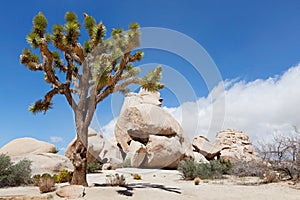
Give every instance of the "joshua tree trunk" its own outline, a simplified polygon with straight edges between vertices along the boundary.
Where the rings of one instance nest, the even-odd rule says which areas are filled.
[[[78,119],[78,115],[76,116],[75,117],[76,128],[77,134],[77,139],[75,149],[73,153],[73,163],[74,169],[71,184],[75,185],[79,185],[88,186],[86,179],[86,172],[87,158],[88,132],[88,125],[90,124],[82,120]]]

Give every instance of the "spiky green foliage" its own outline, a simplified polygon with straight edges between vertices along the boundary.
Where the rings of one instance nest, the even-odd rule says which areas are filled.
[[[27,41],[29,45],[33,48],[38,48],[41,43],[41,38],[37,33],[31,32],[33,33],[28,34],[26,38]]]
[[[39,63],[40,61],[40,60],[38,56],[39,55],[34,54],[30,49],[24,48],[23,50],[23,54],[24,56],[20,59],[22,60],[20,60],[22,64],[28,63],[30,62]]]
[[[96,23],[95,19],[91,16],[86,16],[84,20],[84,25],[87,30],[90,37],[93,37],[93,29]]]
[[[42,112],[46,113],[47,110],[52,108],[52,103],[46,103],[42,100],[38,100],[29,107],[29,111],[33,113],[34,114],[38,114],[36,113]]]
[[[44,35],[48,24],[47,20],[43,14],[42,12],[39,12],[37,16],[33,19],[33,23],[34,27],[33,28],[33,32],[37,34],[41,37],[43,37],[43,35]]]
[[[142,80],[142,85],[141,83],[142,88],[143,88],[148,91],[156,91],[163,88],[164,87],[161,83],[160,85],[160,81],[162,74],[162,68],[160,65],[153,70],[148,73]]]
[[[80,35],[80,25],[76,22],[78,21],[73,21],[66,23],[64,27],[65,29],[66,34],[65,37],[64,44],[67,45],[71,45],[76,43]]]
[[[77,17],[77,15],[73,12],[68,12],[65,14],[65,18],[66,22],[78,22]]]

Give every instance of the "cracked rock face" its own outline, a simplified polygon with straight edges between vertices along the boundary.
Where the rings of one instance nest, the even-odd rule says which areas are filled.
[[[248,161],[257,160],[258,160],[258,158],[255,152],[251,142],[249,139],[249,136],[241,131],[237,131],[232,129],[228,129],[217,133],[215,143],[223,148],[221,152],[221,158],[230,160],[233,162],[240,160]]]
[[[136,165],[140,163],[140,165],[134,167],[142,167],[157,168],[166,167],[175,168],[180,160],[187,156],[193,157],[191,146],[187,136],[178,122],[165,110],[161,106],[162,100],[158,92],[153,93],[142,90],[138,94],[134,93],[129,93],[125,98],[121,113],[115,127],[115,137],[117,142],[124,152],[130,155],[135,155],[135,157],[140,159],[138,161],[132,160],[132,157],[130,158],[132,163]],[[137,152],[133,152],[130,147],[132,141],[140,143],[134,146],[144,145],[144,150],[139,149],[145,156],[138,156]]]

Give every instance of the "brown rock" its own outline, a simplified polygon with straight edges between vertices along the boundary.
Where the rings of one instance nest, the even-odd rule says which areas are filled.
[[[68,186],[64,186],[58,189],[57,189],[56,193],[59,197],[66,198],[80,198],[84,196],[85,194],[85,188],[83,186],[79,185],[66,185]]]

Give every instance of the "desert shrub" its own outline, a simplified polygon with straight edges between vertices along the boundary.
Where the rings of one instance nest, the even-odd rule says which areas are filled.
[[[182,161],[179,163],[178,169],[181,173],[183,178],[188,180],[192,180],[197,177],[201,178],[202,179],[207,179],[222,178],[222,175],[227,174],[229,171],[232,165],[231,165],[230,161],[218,160],[213,160],[208,163],[198,163],[194,161],[191,159],[187,159]]]
[[[142,178],[140,174],[132,174],[133,179],[137,180],[141,180]]]
[[[268,172],[265,174],[265,178],[264,179],[265,183],[274,183],[279,181],[279,177],[276,172],[272,171],[274,172]]]
[[[249,176],[253,176],[263,178],[265,173],[269,171],[267,165],[261,162],[249,161],[238,161],[236,162],[235,162],[229,172],[231,175],[235,175],[241,177]]]
[[[13,162],[12,164],[10,157],[4,154],[0,154],[0,176],[1,176],[5,175],[8,171],[8,169],[12,166]]]
[[[55,183],[58,183],[58,175],[57,174],[53,174],[52,176],[52,180],[53,179]]]
[[[57,182],[60,183],[66,182],[70,182],[72,178],[72,172],[69,171],[65,169],[64,169],[62,170],[61,170],[57,177]]]
[[[194,180],[194,184],[197,185],[199,185],[201,180],[199,177],[196,177]]]
[[[102,169],[102,163],[101,165],[98,161],[94,161],[92,162],[88,162],[87,165],[87,173],[95,173],[100,170]]]
[[[52,149],[48,152],[51,153],[55,154],[59,152],[59,151],[56,147],[52,147],[54,148],[50,148]]]
[[[117,173],[114,175],[107,176],[106,181],[107,185],[112,186],[126,186],[126,180],[123,174],[120,175]]]
[[[10,157],[6,155],[2,154],[0,156],[0,183],[0,187],[11,186],[18,186],[24,184],[29,184],[31,181],[31,161],[24,159],[15,164],[12,163]]]
[[[45,193],[54,191],[55,189],[54,184],[55,186],[55,182],[51,176],[49,177],[50,176],[46,176],[44,177],[40,177],[38,187],[39,185],[39,189],[41,193]]]
[[[39,184],[40,178],[41,180],[41,175],[39,174],[37,174],[32,177],[32,181],[34,185],[34,186],[38,186]]]

